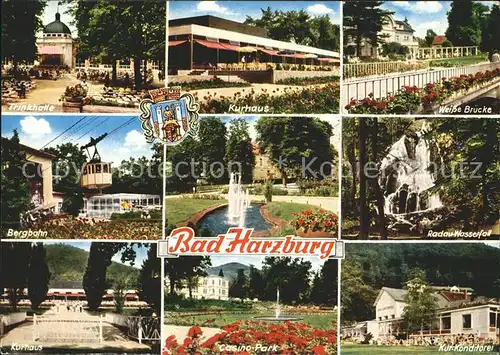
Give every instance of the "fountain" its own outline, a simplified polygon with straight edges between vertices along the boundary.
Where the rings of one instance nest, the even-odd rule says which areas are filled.
[[[431,156],[430,142],[422,137],[426,130],[425,122],[421,130],[412,134],[404,135],[392,145],[386,157],[382,160],[380,168],[379,183],[384,193],[384,213],[400,223],[410,226],[415,225],[407,220],[409,216],[435,210],[443,206],[439,194],[429,191],[435,184],[435,179],[430,169],[432,165]]]
[[[273,318],[272,316],[256,317],[255,319],[261,320],[274,321],[289,321],[300,320],[301,318],[290,316],[282,316],[281,313],[281,307],[279,303],[279,287],[277,287],[277,292],[275,310],[275,315]]]
[[[244,227],[245,225],[246,210],[250,205],[249,195],[248,190],[244,191],[241,182],[241,174],[231,173],[230,177],[228,195],[227,224],[240,227]]]

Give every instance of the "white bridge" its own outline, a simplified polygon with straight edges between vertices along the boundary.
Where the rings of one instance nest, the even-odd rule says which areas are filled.
[[[420,88],[429,83],[434,83],[441,82],[443,78],[447,79],[464,75],[475,74],[478,72],[483,72],[500,68],[500,63],[484,63],[474,65],[446,68],[428,68],[420,70],[408,72],[399,72],[380,75],[375,75],[367,77],[354,77],[343,80],[341,94],[341,109],[346,113],[345,107],[351,99],[362,100],[373,92],[373,97],[377,99],[394,94],[404,86],[416,86]],[[467,96],[467,101],[474,99],[500,86],[500,80],[497,78],[483,87],[483,91],[476,88],[473,92],[462,93],[461,96]],[[457,101],[456,96],[452,100]]]

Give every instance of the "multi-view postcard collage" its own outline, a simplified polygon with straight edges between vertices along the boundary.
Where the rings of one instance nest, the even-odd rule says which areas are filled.
[[[375,1],[359,0],[329,1],[3,0],[1,6],[1,133],[0,354],[50,354],[251,355],[346,355],[500,354],[500,1]]]

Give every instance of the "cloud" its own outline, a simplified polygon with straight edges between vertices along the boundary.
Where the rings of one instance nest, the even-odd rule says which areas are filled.
[[[111,162],[114,167],[119,166],[123,160],[127,160],[131,158],[139,158],[143,156],[150,158],[152,154],[151,144],[147,143],[142,133],[135,129],[126,133],[124,137],[119,141],[113,140],[111,144],[105,143],[100,147],[99,151],[103,160],[104,161]]]
[[[418,23],[418,24],[414,26],[415,32],[415,36],[420,38],[424,38],[428,29],[432,29],[437,35],[444,35],[448,27],[448,25],[447,21],[428,21],[426,22]]]
[[[334,12],[334,10],[322,4],[316,4],[307,7],[307,12],[311,13],[311,14],[320,16],[325,15],[332,15]]]
[[[197,10],[200,11],[204,11],[220,13],[228,13],[228,8],[224,7],[220,5],[215,1],[200,1],[197,6]]]
[[[20,121],[21,128],[22,132],[29,137],[35,138],[39,138],[52,133],[52,130],[48,121],[43,118],[38,119],[33,116],[27,116]]]
[[[126,135],[124,139],[124,145],[125,147],[138,148],[149,148],[149,144],[147,143],[143,134],[137,130],[130,130]]]
[[[395,1],[391,3],[391,4],[411,12],[419,14],[427,14],[440,12],[443,8],[443,5],[438,1],[417,1],[413,2],[405,1]]]

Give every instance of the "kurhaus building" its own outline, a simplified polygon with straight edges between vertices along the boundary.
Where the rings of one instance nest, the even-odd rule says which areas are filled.
[[[177,74],[177,70],[185,70],[219,68],[225,69],[227,64],[247,64],[252,62],[265,63],[282,63],[327,65],[338,64],[340,56],[338,52],[288,42],[280,41],[268,38],[265,29],[217,17],[207,15],[201,16],[177,19],[169,21],[169,74]],[[264,64],[263,69],[267,69]]]
[[[500,300],[481,297],[473,298],[474,289],[469,288],[447,287],[433,287],[435,291],[434,295],[438,308],[437,317],[431,329],[424,329],[416,335],[420,336],[473,335],[479,338],[493,340],[500,334]],[[362,341],[367,333],[371,333],[375,341],[382,340],[405,333],[405,329],[403,325],[403,317],[406,304],[405,299],[407,291],[403,289],[398,289],[383,287],[380,291],[374,303],[375,311],[375,319],[358,323],[350,327],[343,327],[342,332],[344,337],[351,337]]]

